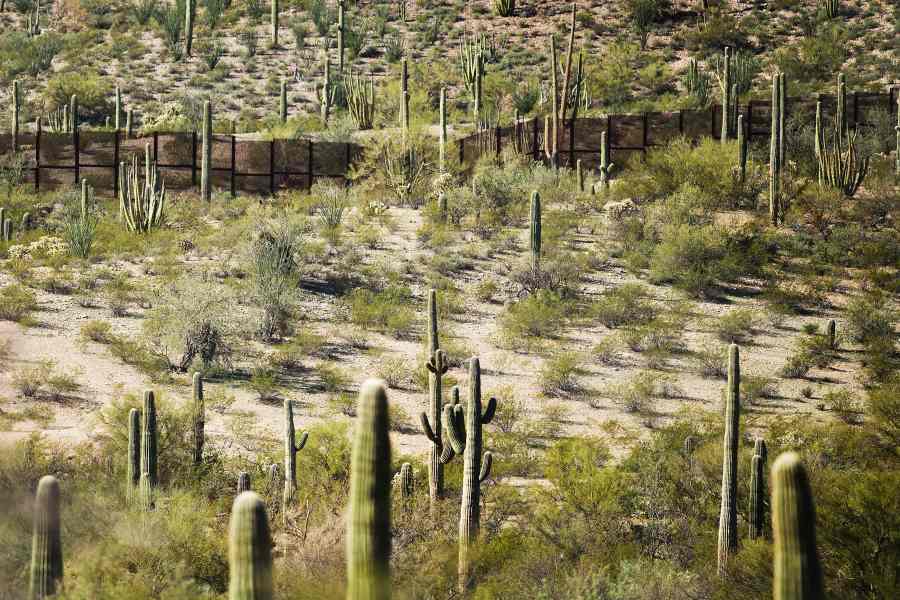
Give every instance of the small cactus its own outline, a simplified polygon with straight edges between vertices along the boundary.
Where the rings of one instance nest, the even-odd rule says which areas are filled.
[[[239,494],[234,502],[231,515],[229,531],[229,600],[271,600],[273,596],[271,541],[271,534],[264,502],[261,497],[251,491],[246,491]]]
[[[283,496],[283,519],[287,520],[287,509],[293,498],[297,488],[296,471],[296,453],[303,449],[308,439],[309,433],[305,430],[297,440],[296,436],[293,418],[292,402],[288,399],[284,399],[284,446],[285,476]]]
[[[774,561],[773,600],[818,600],[824,597],[822,575],[815,539],[815,513],[813,497],[805,468],[796,452],[786,452],[777,458],[772,468],[772,499],[771,503],[774,546]]]
[[[60,526],[60,488],[58,480],[52,476],[43,476],[38,484],[35,501],[31,565],[30,571],[29,600],[41,600],[55,594],[63,579],[63,563]]]
[[[280,120],[282,124],[287,122],[288,107],[287,100],[287,86],[286,82],[283,78],[280,84]]]
[[[347,536],[347,565],[348,577],[347,600],[389,600],[391,595],[390,576],[390,563],[391,545],[390,516],[391,456],[387,396],[384,382],[371,378],[363,383],[359,392],[358,411],[351,461],[350,503]]]
[[[755,453],[751,460],[750,498],[749,512],[749,539],[755,539],[763,536],[764,529],[764,460],[762,456]]]
[[[836,324],[836,320],[832,319],[828,321],[827,329],[827,333],[828,345],[831,350],[837,350]]]
[[[721,505],[718,538],[718,572],[721,577],[725,575],[727,562],[730,556],[737,548],[738,543],[737,528],[737,506],[736,502],[737,484],[737,465],[739,440],[740,404],[739,392],[740,386],[739,351],[737,344],[731,344],[729,351],[727,394],[725,406],[725,426]]]
[[[251,491],[251,484],[250,475],[246,472],[241,471],[238,475],[237,484],[237,493],[239,496],[242,492]]]
[[[607,132],[602,130],[600,143],[601,147],[601,155],[599,172],[601,189],[608,190],[610,186],[610,180],[611,172],[614,167],[614,164],[609,162],[609,148]]]
[[[197,465],[201,464],[203,460],[203,453],[205,437],[205,412],[203,388],[203,380],[200,372],[194,372],[192,379],[192,406],[193,436],[193,463]]]
[[[402,463],[399,475],[399,485],[401,497],[404,501],[411,499],[414,491],[414,480],[412,467],[410,463]]]
[[[128,432],[128,449],[126,471],[126,498],[129,502],[133,502],[137,497],[138,487],[140,482],[141,468],[141,414],[138,409],[132,408],[129,413]]]
[[[470,546],[477,540],[480,523],[480,507],[481,485],[490,475],[492,463],[492,453],[486,452],[482,456],[483,434],[483,426],[491,422],[495,412],[497,401],[492,397],[482,412],[480,360],[473,356],[469,363],[469,398],[465,407],[458,404],[444,406],[444,421],[446,433],[455,453],[463,455],[464,463],[459,532],[458,586],[461,592],[465,591],[471,578],[471,569],[469,557]]]

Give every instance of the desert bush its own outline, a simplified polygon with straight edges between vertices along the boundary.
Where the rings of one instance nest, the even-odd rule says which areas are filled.
[[[607,327],[614,328],[626,326],[647,321],[655,317],[657,311],[654,305],[645,299],[648,295],[648,290],[640,284],[626,283],[608,291],[599,299],[593,302],[588,309],[588,314]]]
[[[559,335],[564,324],[570,307],[558,295],[548,291],[540,291],[510,305],[501,317],[501,328],[503,333],[513,340],[521,340],[527,338],[540,338],[555,337]]]
[[[402,337],[409,334],[415,322],[415,313],[410,306],[411,290],[404,286],[391,285],[380,291],[375,291],[363,288],[357,288],[345,296],[344,303],[349,312],[351,322],[363,328],[387,333],[396,337]]]
[[[77,95],[79,122],[103,123],[106,117],[114,111],[110,91],[114,87],[110,82],[97,75],[69,71],[56,74],[49,79],[44,94],[46,101],[50,106],[57,107],[68,104],[73,95]]]
[[[23,323],[29,322],[32,312],[38,309],[37,298],[33,291],[18,284],[12,284],[5,287],[0,290],[0,320],[5,320]]]
[[[620,354],[622,346],[622,340],[615,336],[609,335],[605,337],[592,348],[591,353],[596,360],[602,364],[612,366],[617,365],[621,358]]]
[[[378,360],[374,367],[374,371],[377,377],[384,380],[390,389],[402,389],[413,383],[415,379],[412,367],[401,357],[385,357]]]
[[[878,432],[894,445],[900,444],[900,379],[895,378],[868,390],[865,402],[865,407],[872,420],[874,426]]]
[[[823,396],[822,401],[829,410],[835,412],[841,420],[847,423],[854,423],[859,419],[860,405],[858,399],[851,391],[844,389],[828,390]]]
[[[91,341],[102,344],[109,344],[112,338],[111,324],[107,321],[95,320],[90,320],[82,325],[80,329],[80,336],[83,341]]]
[[[712,326],[718,338],[723,342],[743,344],[753,335],[758,318],[756,312],[750,309],[745,309],[737,308],[712,319]]]
[[[761,399],[773,398],[777,392],[776,383],[772,378],[760,375],[747,374],[741,376],[741,389],[742,399],[750,405],[756,404]]]
[[[63,49],[65,45],[64,37],[54,32],[44,32],[41,36],[30,37],[19,31],[10,31],[0,34],[0,76],[7,80],[12,79],[21,74],[27,74],[35,77],[51,70],[54,59]]]
[[[303,248],[303,231],[299,225],[285,218],[259,226],[250,248],[250,257],[254,292],[258,303],[262,310],[257,328],[257,333],[264,341],[271,341],[290,333],[290,319],[299,279],[297,258]]]
[[[578,380],[582,358],[578,352],[558,352],[546,360],[545,360],[538,373],[538,384],[542,392],[547,396],[558,396],[577,393],[581,391],[582,387]]]
[[[278,400],[281,387],[278,382],[276,373],[271,369],[261,366],[256,366],[251,371],[248,386],[256,395],[258,400],[264,402],[272,402]]]
[[[848,333],[853,341],[864,344],[880,338],[889,338],[893,336],[896,317],[895,311],[890,308],[886,296],[876,293],[865,294],[851,299],[846,308],[845,315],[847,321]]]
[[[698,351],[695,355],[699,370],[702,376],[710,378],[724,379],[727,375],[727,361],[728,351],[727,347],[721,346],[717,348],[704,348]]]
[[[15,371],[12,375],[12,383],[14,388],[23,396],[27,398],[32,398],[36,396],[41,389],[45,386],[55,367],[55,363],[49,360],[38,361],[30,366],[23,367]]]
[[[642,371],[633,376],[627,381],[610,386],[606,393],[620,404],[627,413],[643,413],[652,410],[652,402],[658,391],[657,384],[660,378],[657,374],[647,371]]]

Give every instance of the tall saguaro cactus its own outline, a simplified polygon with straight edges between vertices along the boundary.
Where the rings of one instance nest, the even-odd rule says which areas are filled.
[[[280,96],[279,110],[280,120],[282,124],[286,123],[287,119],[288,110],[287,97],[287,84],[283,78],[280,83]]]
[[[454,454],[450,445],[444,443],[442,435],[442,377],[448,369],[444,352],[439,349],[433,352],[431,360],[426,364],[430,373],[429,382],[430,402],[428,415],[424,411],[421,415],[421,423],[423,431],[432,444],[429,466],[429,492],[432,509],[436,508],[436,503],[444,494],[444,471],[443,466],[452,458]]]
[[[154,501],[154,490],[158,483],[157,428],[157,419],[154,392],[149,390],[144,393],[142,432],[141,439],[140,484],[140,497],[142,505],[145,509],[152,508]]]
[[[446,155],[447,133],[447,117],[446,94],[446,88],[442,87],[440,91],[439,108],[440,121],[439,136],[439,168],[441,173],[446,172]],[[900,133],[898,133],[898,140],[900,140]],[[900,143],[898,143],[898,149],[900,149]]]
[[[531,254],[531,264],[533,269],[536,270],[540,268],[541,244],[541,239],[542,235],[541,228],[541,203],[540,194],[535,189],[531,196],[530,229],[529,246]]]
[[[897,105],[897,123],[895,127],[896,135],[895,162],[895,167],[896,175],[900,178],[900,94],[898,94]]]
[[[482,456],[483,436],[482,427],[491,422],[495,412],[497,401],[492,396],[482,412],[480,360],[476,357],[471,357],[469,364],[468,401],[465,407],[458,404],[445,406],[444,411],[444,420],[447,435],[455,453],[463,455],[464,462],[463,473],[463,482],[459,528],[458,586],[462,592],[467,588],[471,577],[471,572],[469,559],[470,548],[477,539],[480,526],[480,507],[481,483],[489,477],[492,464],[492,454],[486,451]]]
[[[771,108],[770,154],[769,161],[769,213],[772,224],[777,226],[779,214],[780,173],[780,141],[781,137],[779,131],[781,120],[779,115],[780,109],[780,75],[774,74],[772,80]]]
[[[138,409],[132,408],[129,413],[128,430],[128,443],[126,473],[126,499],[130,503],[136,500],[139,487],[141,471],[141,414]]]
[[[738,115],[737,120],[737,137],[739,157],[740,180],[742,183],[746,181],[746,173],[748,152],[746,135],[744,129],[744,124],[743,115]]]
[[[730,48],[726,47],[724,51],[724,62],[721,85],[722,95],[722,106],[721,143],[724,145],[727,141],[730,131],[730,117],[732,101],[731,95],[732,91],[731,66],[731,57]]]
[[[35,498],[31,566],[30,571],[29,600],[41,600],[55,594],[63,578],[63,563],[60,526],[60,488],[58,480],[53,476],[45,476],[39,481]]]
[[[737,526],[737,507],[736,503],[740,408],[740,400],[739,396],[740,384],[739,350],[737,344],[731,344],[729,351],[727,390],[725,405],[725,425],[720,519],[719,524],[717,560],[719,576],[725,576],[727,560],[737,548],[738,543]]]
[[[196,0],[186,0],[185,5],[185,55],[191,57],[194,25],[194,21],[196,12]]]
[[[788,451],[777,458],[772,469],[772,516],[774,547],[773,600],[818,600],[824,597],[821,568],[816,547],[815,530],[815,513],[813,497],[805,467],[796,453]]]
[[[347,536],[347,567],[348,577],[347,600],[389,600],[391,596],[390,571],[391,537],[390,527],[391,457],[387,395],[384,382],[370,378],[361,385],[358,402],[358,413],[351,459],[350,503]]]
[[[749,512],[749,539],[755,539],[763,536],[764,529],[764,460],[762,456],[754,454],[751,461],[750,497]]]
[[[284,399],[284,442],[285,478],[283,496],[283,519],[287,518],[287,507],[293,499],[297,487],[296,476],[296,453],[303,449],[308,439],[309,433],[305,430],[297,440],[295,433],[292,404],[291,400]]]
[[[203,385],[202,375],[198,372],[194,372],[192,379],[192,409],[193,461],[194,465],[198,465],[202,464],[205,438],[205,411]]]
[[[121,89],[117,84],[115,87],[114,110],[114,125],[117,132],[121,129],[122,102]]]
[[[338,21],[337,42],[339,59],[338,57],[338,65],[339,73],[344,74],[344,65],[345,29],[345,4],[344,0],[338,0]]]
[[[599,169],[601,188],[604,190],[608,190],[610,186],[610,179],[611,171],[614,166],[613,163],[609,163],[609,145],[606,131],[601,131],[601,141],[600,139],[601,149],[600,165]]]
[[[18,80],[13,80],[11,96],[12,110],[11,112],[12,116],[11,128],[13,148],[14,152],[18,150],[18,142],[20,115],[20,85]]]
[[[551,99],[552,107],[550,141],[545,140],[545,146],[547,149],[547,156],[554,167],[558,166],[559,116],[559,103],[557,49],[555,35],[551,34],[550,38],[551,76]]]
[[[778,157],[779,175],[783,170],[786,159],[786,153],[784,140],[785,132],[786,105],[787,99],[787,86],[785,73],[781,72],[778,76],[778,99],[779,103],[778,110]]]
[[[271,600],[273,596],[271,541],[271,533],[263,498],[251,491],[244,491],[238,495],[233,504],[229,530],[229,600]]]
[[[273,48],[277,48],[279,45],[279,0],[271,0],[271,13],[270,17],[271,35],[272,44]]]
[[[211,186],[210,177],[212,157],[212,115],[211,102],[207,100],[203,105],[202,138],[201,163],[201,196],[203,200],[211,201]]]

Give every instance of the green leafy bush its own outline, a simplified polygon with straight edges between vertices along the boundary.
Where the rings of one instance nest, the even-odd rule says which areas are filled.
[[[46,102],[52,107],[67,105],[73,95],[77,96],[79,122],[105,123],[106,117],[113,113],[113,103],[110,91],[113,87],[112,83],[97,75],[70,71],[57,74],[51,77],[47,83],[44,95]]]

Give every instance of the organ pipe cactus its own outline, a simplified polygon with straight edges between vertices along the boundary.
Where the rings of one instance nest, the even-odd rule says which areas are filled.
[[[534,270],[538,270],[540,266],[541,246],[541,202],[540,195],[536,190],[532,192],[531,199],[530,227],[529,244],[531,255],[531,265]]]
[[[192,379],[192,429],[193,439],[192,456],[194,465],[200,465],[203,460],[203,455],[205,436],[205,408],[204,403],[203,380],[200,372],[194,372]]]
[[[516,5],[515,0],[494,0],[493,4],[496,12],[498,16],[505,17],[509,17],[514,14]]]
[[[774,546],[774,561],[773,600],[818,600],[824,597],[822,575],[816,546],[814,501],[806,470],[798,454],[788,451],[777,458],[772,469],[772,499],[771,503]]]
[[[141,471],[141,414],[138,409],[132,408],[129,413],[128,430],[128,443],[126,473],[126,498],[129,503],[136,501],[139,487]]]
[[[465,88],[474,102],[476,94],[476,82],[480,73],[483,69],[484,56],[487,42],[485,35],[472,37],[466,36],[462,39],[462,45],[459,52],[459,66]]]
[[[142,428],[141,435],[140,486],[140,500],[143,508],[148,509],[153,508],[155,488],[158,482],[157,427],[157,419],[154,392],[147,390],[144,395]]]
[[[736,505],[740,409],[740,400],[739,396],[740,384],[739,350],[737,344],[730,344],[727,389],[725,404],[725,425],[720,517],[719,522],[717,561],[719,575],[724,576],[726,572],[726,565],[730,556],[737,548],[738,543],[737,528],[737,503]]]
[[[271,533],[264,502],[260,496],[251,491],[243,491],[234,501],[230,520],[229,535],[229,600],[271,600],[273,596],[271,541]]]
[[[239,496],[242,492],[251,491],[251,484],[250,475],[246,472],[241,471],[238,475],[237,484],[237,493]]]
[[[459,549],[458,570],[460,591],[464,591],[468,586],[471,575],[469,558],[470,548],[477,539],[480,523],[480,505],[481,483],[489,477],[492,464],[492,454],[486,451],[482,456],[483,436],[483,426],[490,423],[495,413],[497,401],[492,397],[482,412],[480,363],[478,357],[471,357],[469,364],[469,378],[468,401],[465,407],[459,404],[444,406],[444,421],[446,433],[455,453],[463,455],[464,462],[463,473],[463,482],[459,528]]]
[[[56,593],[63,580],[63,563],[60,524],[60,488],[58,480],[52,476],[45,476],[39,481],[35,498],[31,565],[30,569],[29,600],[41,600]]]
[[[869,156],[863,156],[855,144],[859,133],[855,130],[851,131],[842,129],[840,116],[836,117],[830,138],[824,131],[821,114],[821,101],[818,101],[816,109],[815,154],[818,165],[818,178],[820,185],[838,189],[847,197],[852,197],[857,192],[868,172],[869,164]]]
[[[145,154],[144,175],[141,179],[137,156],[132,157],[132,164],[127,166],[125,162],[120,163],[120,211],[126,226],[129,230],[142,233],[148,232],[162,225],[164,218],[165,196],[165,185],[159,176],[159,172],[151,158],[150,144],[145,144]]]
[[[367,84],[361,77],[350,72],[344,79],[344,86],[348,109],[358,129],[365,130],[372,129],[375,109],[375,92],[374,81],[370,79]]]
[[[389,600],[391,596],[390,577],[391,534],[390,523],[391,456],[387,397],[384,381],[369,378],[361,387],[358,402],[358,413],[351,459],[350,501],[347,535],[347,565],[348,577],[347,600]]]
[[[305,430],[298,439],[296,438],[291,400],[285,399],[283,404],[284,418],[284,435],[283,439],[285,467],[285,478],[283,496],[283,519],[287,520],[287,509],[294,496],[297,487],[296,476],[296,453],[303,449],[308,439],[309,433]]]
[[[211,201],[211,183],[210,178],[212,158],[212,115],[211,102],[207,100],[203,105],[202,138],[201,161],[201,196],[203,200]]]

